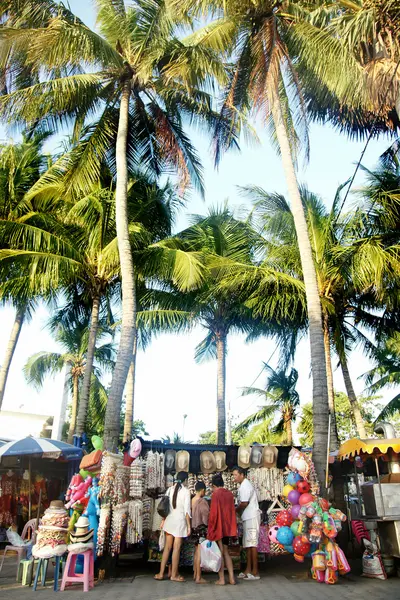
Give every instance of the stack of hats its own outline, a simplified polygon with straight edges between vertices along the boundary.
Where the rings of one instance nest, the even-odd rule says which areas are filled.
[[[70,535],[70,543],[68,547],[68,551],[72,553],[77,554],[81,553],[87,550],[94,549],[94,545],[93,540],[94,530],[90,529],[89,520],[87,517],[80,516],[75,525],[74,531]]]
[[[41,526],[39,526],[36,543],[33,547],[32,553],[35,558],[50,558],[63,555],[67,550],[68,523],[69,519],[68,513],[61,501],[52,501],[49,508],[45,512],[43,517]]]

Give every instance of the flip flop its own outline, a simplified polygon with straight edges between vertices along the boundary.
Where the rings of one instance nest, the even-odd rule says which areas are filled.
[[[247,574],[242,572],[240,572],[238,576],[238,579],[245,579],[247,576]]]
[[[254,575],[250,573],[242,580],[247,581],[253,581],[260,580],[260,576],[254,576]]]

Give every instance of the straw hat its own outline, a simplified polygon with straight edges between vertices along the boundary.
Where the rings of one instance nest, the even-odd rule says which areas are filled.
[[[62,501],[58,500],[55,500],[50,502],[50,505],[48,510],[56,509],[57,510],[64,509],[64,504]]]
[[[208,451],[203,451],[200,456],[200,462],[201,470],[203,474],[210,474],[215,472],[216,470],[216,463],[215,458],[212,452]]]
[[[177,451],[175,463],[176,471],[178,472],[182,471],[187,472],[189,472],[189,467],[190,457],[189,452],[185,450],[182,450],[178,452]]]
[[[272,468],[276,467],[278,454],[278,449],[274,446],[265,446],[263,450],[262,459],[262,465],[263,467]]]
[[[75,525],[75,531],[70,533],[70,538],[72,543],[86,543],[90,541],[93,537],[94,533],[93,529],[89,530],[89,518],[81,516],[78,519]]]
[[[263,458],[263,447],[260,445],[254,445],[251,450],[250,466],[253,468],[257,468],[263,466],[262,464]]]
[[[243,445],[245,446],[240,446],[238,450],[238,465],[243,468],[246,469],[250,467],[251,447],[247,445]]]
[[[176,451],[172,449],[169,449],[165,451],[164,468],[165,474],[171,473],[175,472],[176,452]]]
[[[223,471],[227,469],[226,458],[226,453],[222,451],[215,451],[214,454],[215,462],[217,471]]]

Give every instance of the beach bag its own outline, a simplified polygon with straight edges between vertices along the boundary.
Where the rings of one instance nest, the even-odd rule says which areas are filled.
[[[157,508],[157,511],[160,516],[165,519],[169,514],[171,509],[170,500],[170,498],[168,494],[164,496],[163,496],[160,501]]]
[[[221,569],[222,559],[221,553],[217,543],[208,540],[204,540],[200,545],[201,568],[207,571],[217,572]]]

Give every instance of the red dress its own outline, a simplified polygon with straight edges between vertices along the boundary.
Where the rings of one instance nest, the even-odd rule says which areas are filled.
[[[233,494],[224,488],[217,488],[212,495],[208,527],[208,531],[207,538],[211,541],[217,541],[227,537],[237,537],[237,528],[236,515]]]

